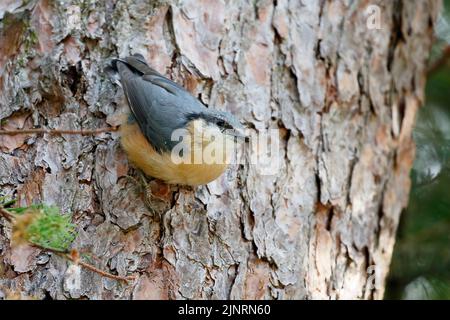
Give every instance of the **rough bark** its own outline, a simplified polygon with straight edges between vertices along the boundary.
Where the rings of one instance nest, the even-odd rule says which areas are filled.
[[[108,58],[142,52],[156,69],[181,83],[210,106],[231,111],[241,119],[253,123],[255,129],[280,128],[281,143],[279,147],[280,172],[266,177],[250,166],[233,166],[218,181],[196,189],[172,186],[168,201],[154,203],[155,216],[151,214],[126,175],[136,174],[120,148],[117,132],[91,136],[18,135],[0,137],[0,194],[19,199],[19,206],[34,203],[55,204],[72,214],[80,232],[73,246],[92,255],[95,266],[119,275],[138,275],[136,282],[127,285],[81,269],[81,287],[74,286],[76,273],[66,260],[34,248],[18,249],[9,247],[10,228],[6,220],[0,220],[0,290],[8,289],[37,297],[107,299],[216,299],[305,299],[382,298],[400,214],[407,203],[410,186],[409,173],[415,155],[411,135],[416,113],[423,100],[426,62],[433,37],[433,26],[439,6],[438,0],[397,1],[296,1],[292,0],[230,1],[211,0],[189,1],[99,0],[32,1],[8,0],[0,3],[0,117],[4,129],[40,127],[67,129],[89,129],[116,125],[126,109],[122,92],[101,73]],[[366,7],[373,3],[381,9],[381,30],[368,30]]]

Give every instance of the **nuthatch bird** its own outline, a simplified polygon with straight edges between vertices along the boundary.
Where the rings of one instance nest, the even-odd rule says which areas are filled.
[[[131,111],[130,117],[120,127],[121,144],[131,161],[147,175],[161,180],[170,184],[175,184],[195,186],[206,184],[218,178],[227,168],[236,140],[245,139],[243,126],[234,116],[227,112],[207,108],[197,99],[181,86],[165,77],[149,66],[142,55],[136,54],[122,59],[113,59],[111,65],[106,70],[123,89]],[[216,161],[194,160],[198,154],[202,155],[209,150],[215,150]],[[179,139],[175,138],[173,134],[178,131],[186,134]],[[177,149],[180,145],[180,139],[185,142],[181,151]],[[180,161],[175,156],[179,156],[186,161]]]

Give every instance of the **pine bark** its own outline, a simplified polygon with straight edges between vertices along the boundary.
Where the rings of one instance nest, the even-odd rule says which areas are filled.
[[[209,106],[230,111],[243,120],[253,123],[254,130],[279,128],[281,141],[278,151],[281,170],[273,175],[261,175],[252,166],[232,166],[218,181],[195,189],[171,186],[167,200],[152,203],[154,213],[147,208],[133,181],[125,177],[136,173],[120,146],[117,131],[94,136],[34,135],[0,136],[0,194],[17,199],[20,207],[36,203],[53,204],[72,214],[79,232],[74,244],[96,267],[121,276],[137,275],[136,281],[125,285],[82,268],[79,276],[66,260],[36,248],[10,248],[11,227],[0,217],[0,296],[9,290],[38,298],[150,299],[382,299],[401,211],[407,204],[410,187],[409,173],[415,156],[412,132],[417,111],[423,102],[427,59],[433,39],[433,28],[440,4],[439,0],[395,1],[262,0],[258,1],[207,0],[191,1],[99,0],[31,1],[9,0],[0,4],[0,113],[3,130],[41,127],[59,129],[94,129],[116,125],[127,108],[122,91],[112,84],[102,71],[109,58],[141,52],[156,69],[180,83]],[[369,5],[377,5],[380,10],[380,29],[368,29]]]

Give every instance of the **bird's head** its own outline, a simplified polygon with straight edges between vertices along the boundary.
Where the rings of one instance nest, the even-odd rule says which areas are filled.
[[[198,113],[192,114],[188,116],[189,121],[201,120],[206,128],[207,129],[212,129],[221,132],[225,137],[240,141],[248,141],[248,136],[245,131],[245,128],[241,122],[229,112],[212,109],[207,109]]]

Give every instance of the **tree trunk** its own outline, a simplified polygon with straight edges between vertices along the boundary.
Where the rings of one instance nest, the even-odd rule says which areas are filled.
[[[59,256],[31,247],[10,248],[11,226],[0,217],[0,295],[15,292],[42,298],[137,299],[382,299],[400,213],[407,203],[410,186],[409,172],[415,155],[411,134],[417,110],[423,102],[427,58],[431,47],[439,0],[379,1],[274,0],[248,1],[216,0],[188,1],[102,0],[29,1],[9,0],[0,4],[0,113],[3,130],[40,127],[56,129],[92,129],[118,125],[122,114],[127,110],[122,90],[113,85],[102,71],[109,58],[141,52],[154,67],[183,85],[207,105],[233,112],[238,118],[253,123],[254,132],[277,127],[281,138],[276,154],[281,168],[270,175],[260,173],[258,166],[234,165],[215,182],[195,189],[171,186],[168,199],[151,203],[154,212],[148,209],[134,182],[125,176],[137,176],[120,146],[118,132],[89,136],[33,134],[0,137],[0,195],[18,199],[17,205],[26,206],[35,203],[53,204],[72,214],[79,233],[73,245],[97,268],[119,275],[135,275],[138,279],[128,284],[103,277],[84,268],[78,269]]]

